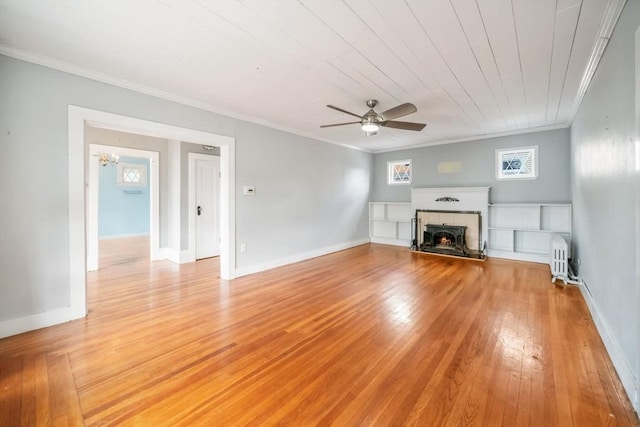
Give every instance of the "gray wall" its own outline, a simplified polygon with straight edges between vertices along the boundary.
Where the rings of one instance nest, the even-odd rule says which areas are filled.
[[[410,187],[491,186],[490,199],[491,203],[542,202],[567,202],[571,200],[570,159],[570,133],[569,128],[456,143],[374,154],[372,201],[395,201],[406,202],[410,201]],[[495,177],[495,149],[531,146],[538,145],[539,175],[535,180],[498,181]],[[387,161],[412,159],[413,176],[412,185],[387,185]],[[461,173],[438,173],[438,162],[461,162]]]
[[[249,123],[6,57],[0,57],[0,156],[7,160],[0,172],[0,195],[3,201],[0,218],[0,320],[11,319],[69,306],[68,109],[68,104],[229,136],[236,137],[236,193],[237,205],[236,222],[238,241],[246,243],[249,251],[238,255],[237,267],[249,267],[260,262],[283,259],[300,253],[367,237],[367,204],[370,186],[371,154],[355,151]],[[242,184],[256,184],[258,195],[249,200],[241,195]]]
[[[267,133],[259,125],[247,125],[237,132],[239,137],[256,143],[238,146],[237,155],[242,161],[237,162],[237,222],[245,225],[237,230],[237,244],[247,243],[247,253],[237,253],[239,265],[252,265],[267,262],[271,259],[278,259],[274,254],[305,252],[314,247],[326,247],[341,241],[348,241],[368,237],[368,207],[370,180],[371,154],[350,150],[334,145],[320,143],[275,130]],[[246,185],[256,186],[256,196],[242,196],[242,187]]]
[[[580,275],[588,286],[596,311],[594,317],[600,317],[607,330],[601,330],[601,335],[611,335],[604,339],[611,354],[617,354],[616,345],[621,350],[624,361],[613,359],[619,372],[625,372],[622,365],[626,364],[637,380],[640,375],[640,288],[636,268],[637,250],[635,237],[638,232],[635,217],[639,189],[636,185],[635,145],[637,140],[635,119],[640,105],[634,105],[636,93],[640,90],[635,84],[635,56],[634,35],[640,22],[640,1],[628,1],[571,128],[574,220],[574,259],[581,259]],[[625,387],[630,390],[629,378],[621,375]]]

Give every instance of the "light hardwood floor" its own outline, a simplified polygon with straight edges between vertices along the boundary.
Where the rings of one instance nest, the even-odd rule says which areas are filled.
[[[39,425],[146,425],[150,426],[323,425],[366,426],[407,425],[432,426],[445,425],[624,426],[639,425],[577,289],[553,286],[547,265],[490,260],[483,263],[410,253],[407,249],[381,245],[367,245],[228,282],[219,280],[217,258],[182,265],[149,261],[145,244],[129,242],[102,249],[102,270],[88,275],[89,316],[85,319],[0,340],[0,426]],[[142,253],[133,248],[141,244]]]

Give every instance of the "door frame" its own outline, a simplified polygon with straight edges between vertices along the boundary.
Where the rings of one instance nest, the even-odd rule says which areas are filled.
[[[212,161],[212,157],[215,157],[220,163],[220,158],[217,156],[190,152],[188,155],[188,183],[189,187],[188,191],[189,241],[190,254],[193,260],[196,260],[197,253],[196,242],[196,221],[195,216],[196,212],[195,169],[197,160]],[[221,233],[220,212],[218,212],[218,234],[220,237]],[[220,191],[218,191],[218,199],[220,202]],[[220,207],[222,207],[222,203],[220,203]]]
[[[635,138],[635,196],[636,242],[635,246],[636,254],[635,281],[635,292],[636,306],[640,306],[640,26],[637,26],[635,33]],[[636,412],[640,413],[640,334],[637,335],[636,342],[636,360],[634,361],[636,377],[635,388],[632,399],[632,404]],[[640,311],[636,310],[635,317],[636,330],[640,329]]]
[[[227,280],[236,278],[236,259],[235,248],[236,244],[235,221],[235,138],[192,129],[115,114],[72,105],[68,105],[68,148],[69,222],[69,273],[70,293],[69,320],[83,317],[87,315],[86,286],[87,265],[86,242],[86,205],[87,165],[89,153],[85,148],[85,123],[95,127],[195,143],[220,147],[221,186],[220,193],[221,210],[220,223],[221,246],[220,261],[220,278]]]
[[[87,216],[87,271],[94,271],[99,269],[99,173],[100,167],[98,159],[94,158],[102,152],[112,153],[120,156],[144,158],[149,160],[150,174],[149,186],[150,206],[150,231],[150,253],[150,261],[164,259],[160,250],[159,237],[159,152],[97,144],[90,144],[88,197]]]

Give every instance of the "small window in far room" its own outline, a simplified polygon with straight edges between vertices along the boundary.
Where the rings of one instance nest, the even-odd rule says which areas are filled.
[[[118,175],[117,177],[118,185],[125,186],[138,186],[142,187],[147,185],[147,168],[145,164],[118,163]]]
[[[408,160],[390,161],[388,163],[388,184],[392,185],[397,184],[411,184],[412,178],[412,172],[411,161],[409,158]]]
[[[537,152],[537,146],[529,147],[506,149],[500,149],[496,150],[496,177],[498,180],[517,179],[536,179],[538,175]]]

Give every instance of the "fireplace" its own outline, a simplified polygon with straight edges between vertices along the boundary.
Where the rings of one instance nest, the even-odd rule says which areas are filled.
[[[481,215],[480,211],[451,211],[425,210],[417,209],[414,221],[414,233],[412,233],[412,246],[416,251],[457,256],[476,259],[485,259],[484,248],[481,235],[482,226]]]
[[[467,226],[461,226],[441,224],[427,224],[423,233],[423,238],[420,250],[424,252],[431,252],[455,255],[464,256],[468,256],[468,250],[465,238],[466,230]]]
[[[431,188],[411,188],[411,205],[416,217],[412,218],[411,237],[411,248],[415,251],[436,253],[459,256],[468,259],[484,260],[486,243],[484,239],[488,234],[488,223],[489,187],[435,187]],[[446,230],[441,229],[446,226]]]

